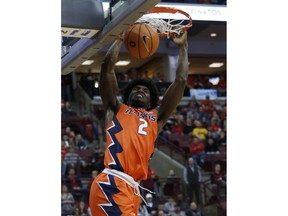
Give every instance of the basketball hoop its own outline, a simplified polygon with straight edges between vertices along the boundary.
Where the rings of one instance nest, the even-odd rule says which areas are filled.
[[[143,22],[148,24],[157,30],[158,35],[161,37],[166,37],[168,38],[173,36],[176,34],[178,35],[185,31],[187,31],[192,25],[192,19],[190,15],[184,11],[176,8],[168,7],[154,7],[154,8],[146,12],[142,17],[138,19],[135,23],[143,23]]]

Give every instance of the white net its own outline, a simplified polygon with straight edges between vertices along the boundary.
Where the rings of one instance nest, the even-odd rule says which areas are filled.
[[[183,30],[185,28],[190,27],[193,25],[186,25],[185,22],[187,22],[187,17],[185,17],[182,19],[175,19],[167,18],[168,17],[172,17],[170,16],[174,14],[168,14],[167,12],[166,16],[159,16],[162,17],[166,17],[166,18],[162,18],[150,16],[155,14],[143,15],[145,16],[143,16],[135,22],[137,23],[141,22],[142,23],[147,23],[157,30],[158,33],[160,34],[167,35],[168,39],[171,34],[175,34],[179,35]]]

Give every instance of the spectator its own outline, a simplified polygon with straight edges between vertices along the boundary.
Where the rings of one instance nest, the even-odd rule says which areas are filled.
[[[72,214],[73,210],[73,208],[75,201],[73,195],[68,191],[68,187],[66,185],[62,185],[61,198],[61,214],[64,216]]]
[[[148,211],[147,207],[143,201],[144,200],[140,199],[140,205],[138,211],[138,216],[149,216],[150,215]]]
[[[88,190],[90,193],[90,189],[94,180],[94,178],[98,175],[98,171],[96,170],[92,170],[91,175],[91,177],[88,184]]]
[[[177,197],[180,192],[180,178],[176,176],[173,169],[172,168],[169,172],[168,177],[167,175],[167,180],[164,186],[163,191],[164,195],[166,196],[170,196]]]
[[[200,108],[201,104],[199,103],[195,97],[194,95],[186,108],[186,119],[189,118],[195,119],[196,120],[200,119]]]
[[[186,216],[185,212],[183,210],[182,212],[180,206],[176,205],[174,211],[171,215],[172,216]]]
[[[155,216],[166,216],[168,215],[164,213],[164,204],[163,203],[159,203],[157,209],[157,213],[156,211]],[[154,216],[153,213],[152,215]]]
[[[88,216],[88,208],[87,204],[83,201],[80,201],[78,206],[79,210],[79,215],[82,216]]]
[[[219,100],[220,99],[215,99],[213,104],[214,108],[215,111],[220,112],[223,110],[222,106]]]
[[[136,68],[132,68],[128,70],[127,73],[128,77],[128,81],[131,81],[136,79],[139,78],[138,72]]]
[[[215,143],[213,139],[214,138],[208,138],[207,144],[205,148],[205,152],[208,154],[218,153],[219,151],[218,147]]]
[[[72,146],[69,148],[69,152],[65,154],[64,160],[68,166],[70,169],[70,167],[74,168],[76,167],[78,162],[80,162],[82,166],[86,166],[86,164],[84,160],[82,160],[78,153],[75,152],[75,148],[76,147]]]
[[[148,213],[154,215],[152,214],[156,214],[157,210],[158,204],[156,200],[157,199],[154,199],[151,193],[147,193],[145,197],[145,199],[147,203],[147,207]]]
[[[167,202],[164,203],[163,209],[165,213],[169,214],[173,214],[173,213],[175,209],[176,203],[173,197],[169,197]]]
[[[104,167],[104,154],[98,145],[97,145],[94,150],[93,154],[91,155],[91,159],[90,159],[92,167],[99,173],[103,171]]]
[[[186,212],[186,216],[203,216],[203,214],[199,209],[198,211],[197,204],[195,202],[191,202],[190,205],[189,211],[188,209]]]
[[[62,75],[61,78],[61,97],[64,101],[65,100],[71,101],[73,99],[72,96],[72,74],[68,74],[66,75]]]
[[[203,127],[202,123],[199,121],[195,120],[194,122],[196,126],[193,130],[192,133],[192,135],[197,137],[199,139],[203,141],[207,140],[206,139],[206,138],[208,131],[207,129]]]
[[[67,165],[63,158],[61,156],[61,178],[64,178],[66,174],[67,170]]]
[[[221,129],[219,124],[218,124],[216,119],[214,118],[212,118],[211,121],[209,128],[208,128],[212,138],[215,139],[217,139],[220,135]]]
[[[94,139],[98,139],[98,134],[97,130],[94,125],[92,119],[89,117],[88,112],[85,112],[82,116],[80,120],[80,132],[82,136],[90,142],[94,141],[92,140]]]
[[[214,171],[211,175],[210,178],[213,192],[214,192],[217,197],[219,197],[221,195],[220,193],[222,189],[226,192],[226,179],[225,175],[221,170],[221,166],[218,162],[214,167]]]
[[[189,148],[190,154],[193,158],[199,164],[204,163],[206,155],[205,152],[205,145],[202,140],[198,140],[200,139],[196,136],[194,138],[193,136],[193,141]]]
[[[187,118],[186,122],[183,127],[183,134],[191,134],[193,130],[195,127],[194,123],[193,125],[193,120],[190,116],[190,118]]]
[[[64,109],[62,111],[62,116],[77,116],[77,113],[74,111],[73,111],[69,101],[66,101]]]
[[[217,145],[219,146],[222,145],[220,146],[225,146],[227,142],[226,133],[225,131],[221,131],[220,134],[219,138],[217,140]]]
[[[72,144],[73,146],[73,141],[71,144],[68,136],[69,135],[64,134],[62,138],[62,139],[65,144],[65,148],[66,147],[68,151],[69,149],[69,148]]]
[[[68,153],[68,149],[67,148],[64,140],[62,140],[61,143],[61,159],[64,159],[65,155]]]
[[[88,201],[88,197],[87,190],[86,190],[82,187],[82,183],[80,178],[75,175],[75,170],[74,168],[70,168],[68,172],[68,176],[64,179],[64,181],[67,186],[72,193],[75,198],[79,201],[82,199],[86,201]]]
[[[205,101],[204,99],[201,103],[200,111],[202,118],[203,116],[206,117],[208,120],[211,116],[214,108],[213,102],[210,100],[210,96],[208,94],[205,99]]]
[[[184,197],[183,194],[179,193],[181,194],[178,194],[176,202],[177,204],[177,206],[179,206],[181,211],[184,212],[189,209],[189,204],[187,203],[190,203],[189,198],[190,197]]]
[[[171,129],[172,134],[173,133],[177,133],[181,135],[183,134],[183,126],[180,121],[181,120],[176,120],[174,124]]]
[[[194,161],[192,157],[191,156],[188,160],[188,164],[185,168],[184,170],[183,177],[185,183],[187,187],[188,194],[190,201],[194,201],[194,195],[195,193],[197,203],[202,203],[200,197],[200,183],[202,178],[202,174],[201,173],[200,168]]]
[[[157,197],[161,197],[160,190],[160,184],[158,175],[157,175],[155,170],[149,166],[148,168],[148,172],[147,179],[142,181],[141,183],[143,186],[144,187],[150,190],[150,191],[154,191],[155,192]]]
[[[83,139],[81,134],[77,134],[76,138],[75,139],[76,146],[78,150],[83,150],[87,148],[86,144],[84,140],[85,139]]]

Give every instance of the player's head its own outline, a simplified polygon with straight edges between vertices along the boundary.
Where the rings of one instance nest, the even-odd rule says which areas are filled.
[[[136,79],[132,81],[125,87],[123,97],[123,102],[126,104],[136,108],[146,108],[144,109],[150,110],[156,108],[158,104],[159,98],[159,96],[157,88],[153,82],[152,80],[146,79]]]

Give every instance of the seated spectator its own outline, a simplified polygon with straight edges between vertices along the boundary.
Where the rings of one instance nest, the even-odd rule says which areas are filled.
[[[217,140],[218,141],[216,141],[218,146],[225,146],[227,142],[226,133],[226,132],[222,130],[220,133],[220,135]]]
[[[174,211],[171,215],[172,216],[186,216],[184,211],[181,211],[180,205],[179,207],[176,203],[176,205]]]
[[[73,112],[71,105],[69,101],[66,101],[65,106],[62,111],[62,116],[77,116],[77,114],[74,110]]]
[[[169,140],[169,138],[172,133],[171,131],[172,125],[168,122],[163,128],[161,132],[160,131],[160,135],[164,138],[162,139]]]
[[[101,150],[99,146],[96,146],[90,160],[91,162],[91,164],[93,168],[94,169],[99,173],[103,171],[104,169],[104,154],[102,150]]]
[[[214,109],[214,107],[213,103],[210,99],[210,97],[208,94],[205,99],[205,101],[204,99],[201,103],[200,112],[202,116],[204,116],[209,119],[211,116]]]
[[[167,196],[177,197],[180,192],[180,178],[175,175],[174,170],[171,169],[169,172],[168,177],[167,175],[167,180],[164,186],[163,191],[164,195]]]
[[[218,153],[219,153],[219,151],[218,146],[217,146],[212,138],[208,138],[208,140],[205,148],[205,152],[208,154],[215,153],[213,154]]]
[[[216,139],[221,136],[220,135],[221,130],[220,126],[217,122],[215,118],[212,118],[211,121],[210,126],[209,124],[208,130],[210,133],[213,139]]]
[[[176,206],[176,203],[173,197],[169,197],[168,199],[169,200],[165,202],[163,207],[164,213],[169,214],[173,214]]]
[[[82,187],[82,183],[80,178],[75,175],[75,170],[74,168],[70,168],[68,172],[68,176],[64,179],[65,186],[66,184],[70,192],[72,192],[73,196],[79,201],[82,199],[86,201],[88,201],[88,197],[87,190],[86,190]]]
[[[142,186],[146,188],[151,191],[155,192],[157,197],[161,197],[160,189],[160,185],[159,178],[154,169],[150,167],[148,167],[148,174],[147,179],[141,182]]]
[[[88,216],[88,206],[84,201],[80,201],[77,207],[79,208],[79,216]]]
[[[148,211],[147,207],[143,201],[144,200],[140,199],[140,205],[138,209],[138,216],[150,216],[149,212]]]
[[[189,197],[187,197],[185,198],[182,193],[178,194],[176,201],[178,207],[179,206],[181,211],[184,212],[186,212],[189,208],[189,204],[190,202]]]
[[[202,121],[199,121],[195,120],[194,123],[196,127],[193,129],[192,134],[192,135],[197,137],[199,139],[203,141],[207,140],[206,139],[206,135],[207,137],[208,130],[204,127],[203,126],[201,122]]]
[[[94,125],[92,119],[89,117],[88,112],[85,112],[82,116],[80,120],[80,132],[82,136],[90,142],[94,141],[92,140],[94,139],[98,139],[98,133],[97,129]]]
[[[221,112],[223,110],[222,105],[219,100],[220,99],[215,99],[213,104],[215,112],[216,111],[217,112]]]
[[[61,159],[64,159],[65,156],[68,152],[68,148],[67,148],[64,140],[62,140],[61,143]]]
[[[226,192],[226,178],[225,174],[221,171],[221,166],[218,162],[214,167],[214,172],[211,174],[210,179],[212,187],[212,189],[216,196],[219,197],[221,194],[221,190],[224,190],[225,194]]]
[[[194,160],[200,165],[202,163],[204,163],[206,155],[205,152],[205,145],[202,140],[198,140],[200,139],[196,136],[194,138],[193,136],[193,141],[189,148],[190,153]]]
[[[145,197],[145,199],[147,203],[147,207],[148,213],[153,215],[154,213],[155,215],[157,210],[158,204],[157,202],[156,199],[154,199],[151,193],[147,193]]]
[[[68,135],[64,134],[62,138],[62,139],[65,144],[65,146],[68,150],[70,146],[73,145],[73,142],[70,143],[70,141]]]
[[[153,216],[166,216],[168,215],[164,213],[164,204],[163,203],[159,203],[157,209],[157,210],[155,214],[150,214]]]
[[[68,154],[67,152],[64,158],[64,162],[65,161],[69,169],[70,167],[74,168],[76,167],[78,162],[83,166],[86,166],[86,164],[84,160],[82,160],[82,159],[79,155],[79,154],[75,152],[75,147],[73,146],[72,145],[69,149]]]
[[[69,215],[73,213],[73,209],[75,201],[73,196],[69,191],[67,186],[66,185],[62,185],[61,198],[61,214],[64,215]]]
[[[173,133],[177,133],[182,135],[183,133],[183,126],[180,121],[181,120],[176,120],[174,124],[171,129],[172,134]]]
[[[190,205],[189,211],[188,209],[186,212],[186,216],[203,216],[203,214],[199,209],[198,211],[197,204],[195,202],[191,202]]]
[[[61,178],[64,178],[66,174],[67,170],[67,165],[63,158],[61,156]]]
[[[89,193],[90,193],[90,189],[95,178],[98,174],[98,171],[94,170],[91,172],[91,177],[89,181],[88,186],[87,188]]]
[[[87,148],[87,147],[84,139],[83,139],[81,134],[77,134],[76,138],[75,139],[76,146],[78,150],[88,149]]]
[[[191,118],[187,118],[186,122],[183,127],[183,133],[186,134],[191,134],[193,130],[195,127],[195,125],[193,123],[193,119]]]

